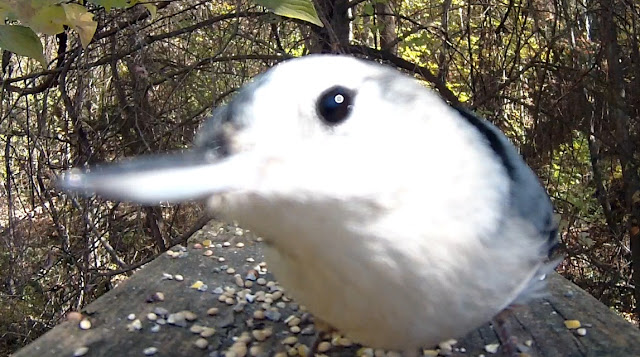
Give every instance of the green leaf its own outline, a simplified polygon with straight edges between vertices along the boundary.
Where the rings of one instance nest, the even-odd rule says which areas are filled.
[[[36,34],[31,28],[17,25],[0,25],[0,48],[7,50],[16,54],[32,58],[38,60],[46,69],[47,63],[43,53],[43,47],[38,36]]]
[[[366,3],[364,6],[364,11],[365,15],[370,16],[372,16],[374,13],[374,6],[370,3]]]
[[[312,0],[254,0],[257,4],[265,7],[277,14],[285,17],[294,18],[309,22],[321,27],[324,27],[318,16],[313,4]]]
[[[125,8],[129,6],[129,1],[127,0],[89,0],[89,2],[96,4],[96,5],[104,7],[106,11],[109,11],[113,8]]]
[[[155,20],[155,19],[157,12],[157,8],[155,5],[151,4],[143,4],[144,8],[145,6],[149,12],[151,17],[151,21]]]

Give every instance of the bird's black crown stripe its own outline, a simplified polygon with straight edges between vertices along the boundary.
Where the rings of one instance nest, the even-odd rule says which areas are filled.
[[[507,153],[507,149],[497,133],[488,126],[482,120],[472,113],[460,108],[454,107],[462,116],[486,138],[491,148],[500,159],[510,178],[514,179],[515,173],[515,169]]]

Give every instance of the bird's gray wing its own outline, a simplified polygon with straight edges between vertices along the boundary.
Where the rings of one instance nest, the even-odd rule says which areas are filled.
[[[542,247],[550,258],[558,245],[557,234],[557,227],[554,221],[554,214],[552,204],[546,191],[540,183],[538,177],[525,162],[513,145],[499,129],[489,122],[463,109],[456,108],[462,117],[482,134],[493,151],[498,156],[511,180],[512,184],[510,195],[510,208],[512,213],[532,224],[539,233],[540,238],[546,240]]]

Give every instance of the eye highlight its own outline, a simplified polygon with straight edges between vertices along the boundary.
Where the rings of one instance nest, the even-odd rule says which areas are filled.
[[[319,98],[316,105],[318,114],[324,122],[330,125],[336,125],[346,120],[351,112],[355,95],[355,91],[341,86],[335,86],[322,93]]]

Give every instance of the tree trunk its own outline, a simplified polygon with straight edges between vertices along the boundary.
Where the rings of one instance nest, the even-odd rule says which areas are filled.
[[[313,41],[311,44],[310,52],[315,53],[345,53],[349,42],[349,35],[350,31],[349,24],[350,22],[348,14],[348,1],[344,0],[315,0],[315,6],[319,17],[322,21],[325,27],[312,26],[313,36]]]
[[[602,30],[601,38],[605,53],[607,63],[608,85],[609,113],[610,118],[615,125],[615,135],[617,143],[617,152],[622,169],[625,197],[625,206],[628,218],[627,223],[630,241],[630,247],[632,255],[632,265],[633,271],[632,279],[636,304],[635,310],[636,316],[640,316],[640,257],[640,196],[640,179],[638,173],[638,168],[634,161],[635,146],[631,138],[629,127],[629,116],[626,104],[623,70],[621,63],[622,57],[617,37],[617,25],[615,21],[615,0],[602,0],[601,26]]]
[[[395,54],[397,54],[397,41],[395,17],[391,15],[393,11],[390,5],[390,1],[383,1],[381,2],[377,2],[375,6],[376,11],[376,20],[379,26],[380,42],[380,48],[385,51]]]

